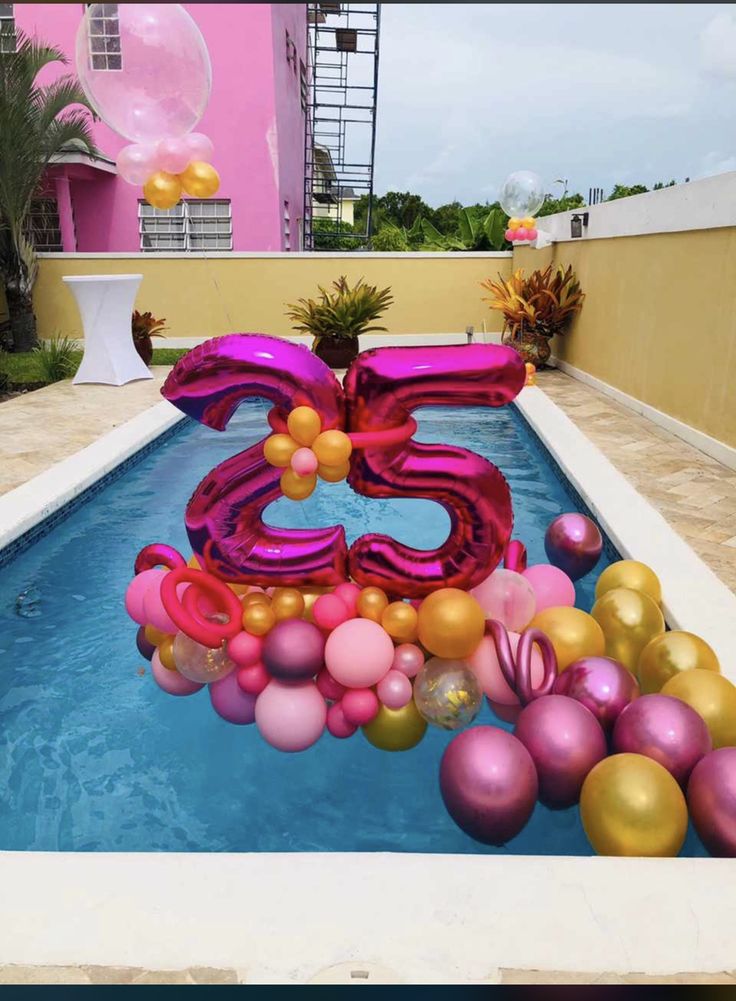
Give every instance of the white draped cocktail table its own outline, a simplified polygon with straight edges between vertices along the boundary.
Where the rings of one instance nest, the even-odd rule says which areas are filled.
[[[136,351],[131,334],[131,319],[135,300],[143,275],[126,275],[64,276],[63,280],[70,288],[76,300],[81,316],[84,335],[84,352],[82,361],[73,382],[106,384],[119,386],[134,380],[149,379],[153,376]]]

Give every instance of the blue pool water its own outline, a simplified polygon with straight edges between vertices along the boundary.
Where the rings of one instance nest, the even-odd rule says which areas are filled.
[[[361,735],[339,742],[326,735],[308,752],[287,756],[264,744],[254,727],[229,726],[212,711],[206,691],[180,700],[160,692],[135,646],[136,627],[127,618],[121,601],[136,553],[149,541],[166,541],[188,552],[182,514],[194,486],[211,467],[266,434],[265,405],[252,400],[242,406],[224,434],[188,423],[0,570],[0,849],[117,851],[380,851],[589,855],[577,809],[553,812],[539,805],[526,829],[505,848],[486,848],[466,837],[447,816],[438,789],[438,763],[451,735],[430,727],[424,741],[412,751],[393,755],[375,750]],[[579,508],[516,410],[445,409],[419,411],[419,439],[463,445],[491,459],[509,479],[515,506],[515,536],[526,541],[531,562],[544,561],[543,536],[546,525],[559,512]],[[446,512],[428,501],[368,501],[341,485],[324,485],[303,505],[283,499],[269,509],[268,520],[291,527],[345,524],[349,541],[371,528],[418,547],[437,546],[447,532]],[[604,553],[596,571],[578,585],[579,605],[591,608],[594,578],[612,557]],[[692,833],[682,854],[705,854]],[[500,723],[486,707],[479,722]]]

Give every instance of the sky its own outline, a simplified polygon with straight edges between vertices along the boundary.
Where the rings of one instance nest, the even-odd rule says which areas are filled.
[[[614,185],[692,179],[736,169],[736,4],[417,4],[382,3],[376,156],[376,192],[412,190],[434,206],[457,199],[465,204],[495,199],[508,173],[518,170],[536,170],[549,193],[562,194],[565,179],[570,193],[600,186],[608,193]]]

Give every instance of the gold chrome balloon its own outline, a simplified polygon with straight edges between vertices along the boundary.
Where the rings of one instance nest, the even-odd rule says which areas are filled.
[[[193,198],[208,198],[213,196],[218,190],[220,186],[220,178],[218,172],[212,165],[202,161],[192,161],[178,177],[181,187]]]
[[[685,631],[670,631],[652,640],[642,651],[638,663],[638,673],[642,695],[659,692],[670,679],[680,673],[696,669],[720,673],[720,666],[716,654],[706,642],[696,635]]]
[[[387,596],[383,590],[377,587],[370,586],[363,589],[358,596],[357,605],[357,611],[359,616],[376,622],[380,624],[383,613],[389,604]]]
[[[276,620],[275,613],[269,604],[258,603],[248,605],[243,609],[242,622],[244,630],[253,635],[258,636],[262,636],[268,633],[275,624]]]
[[[638,754],[624,753],[605,758],[592,769],[583,783],[580,801],[580,814],[585,832],[594,850],[600,855],[622,856],[673,857],[679,853],[687,834],[688,816],[685,798],[679,785],[667,769],[651,758]]]
[[[661,585],[658,577],[651,568],[640,562],[632,560],[621,560],[608,566],[601,574],[596,583],[595,592],[596,599],[600,598],[609,591],[615,588],[626,588],[646,594],[659,605],[662,598]]]
[[[317,480],[316,474],[312,474],[305,476],[300,476],[294,472],[291,468],[287,468],[281,476],[280,483],[281,489],[284,495],[288,498],[295,501],[300,501],[305,499],[313,493],[316,486]]]
[[[287,421],[288,432],[295,441],[301,446],[310,447],[321,431],[321,419],[319,413],[310,406],[299,406],[289,413]]]
[[[714,748],[736,746],[736,687],[724,676],[709,670],[694,669],[674,675],[661,689],[661,694],[676,697],[691,706],[704,720],[709,730]]]
[[[303,595],[297,588],[289,587],[277,587],[274,592],[271,601],[271,605],[277,622],[286,619],[295,618],[299,618],[304,614],[305,608],[305,600]]]
[[[664,634],[665,628],[664,618],[658,604],[645,593],[627,588],[619,587],[607,591],[594,604],[591,614],[601,627],[606,641],[605,655],[622,663],[632,673],[636,673],[640,654],[646,645],[657,636]]]
[[[178,203],[182,194],[182,184],[177,176],[163,171],[157,171],[149,177],[144,186],[143,193],[146,200],[152,207],[162,210],[170,209]]]
[[[348,461],[340,465],[335,466],[319,465],[317,471],[318,476],[326,482],[334,483],[339,482],[345,479],[350,471],[350,463]]]
[[[411,605],[402,601],[395,601],[388,605],[382,613],[380,624],[396,643],[414,643],[417,638],[417,629],[418,617],[417,610]]]
[[[249,607],[256,604],[271,605],[271,599],[265,592],[259,591],[244,593],[241,602],[243,608]]]
[[[167,669],[172,671],[176,670],[176,665],[173,652],[174,635],[166,635],[158,647],[159,658],[163,666]]]
[[[364,735],[373,746],[386,751],[403,751],[411,749],[419,743],[424,736],[428,725],[417,709],[412,698],[402,709],[392,710],[382,705],[376,717],[368,724],[362,728]]]
[[[336,466],[342,465],[348,461],[352,452],[352,443],[348,435],[339,430],[330,430],[320,433],[314,441],[312,447],[320,465]]]
[[[463,659],[470,656],[478,647],[483,637],[485,628],[485,613],[476,599],[468,593],[456,588],[444,588],[432,593],[423,600],[418,611],[418,637],[423,646],[433,654],[446,659]]]
[[[269,464],[275,467],[284,468],[288,467],[291,459],[294,453],[300,447],[298,442],[293,439],[290,434],[271,434],[265,441],[263,449],[264,457]]]
[[[592,657],[603,656],[605,652],[605,639],[602,629],[592,616],[576,607],[560,606],[546,609],[536,615],[529,624],[528,628],[537,628],[546,634],[552,643],[557,659],[558,671],[561,672],[575,661],[584,657]]]
[[[168,634],[156,628],[153,625],[149,624],[145,626],[145,636],[149,643],[150,643],[157,647],[166,639]]]

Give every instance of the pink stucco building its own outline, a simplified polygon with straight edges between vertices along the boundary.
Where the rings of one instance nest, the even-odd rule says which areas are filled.
[[[106,159],[95,161],[74,153],[51,172],[45,213],[48,250],[99,252],[238,250],[243,251],[300,250],[304,195],[304,143],[307,82],[306,4],[184,4],[204,35],[212,61],[213,79],[210,103],[198,129],[210,136],[215,146],[215,164],[223,182],[216,198],[203,202],[188,200],[165,214],[141,205],[141,191],[115,175],[114,160],[125,141],[100,122],[95,124],[95,140]],[[0,19],[14,18],[16,28],[60,47],[68,56],[73,70],[76,31],[87,5],[79,3],[0,4]],[[48,67],[42,82],[70,68]],[[117,4],[107,5],[113,31]]]

